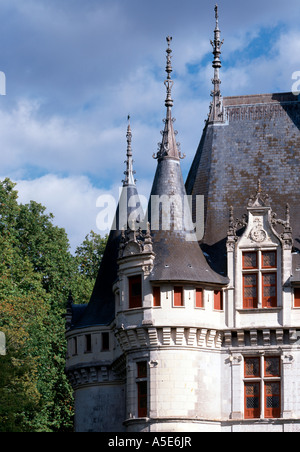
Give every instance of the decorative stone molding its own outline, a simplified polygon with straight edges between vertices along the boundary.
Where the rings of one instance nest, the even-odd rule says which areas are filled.
[[[223,331],[219,331],[212,329],[188,327],[148,327],[144,327],[132,328],[116,330],[115,333],[123,352],[127,352],[131,350],[147,347],[168,347],[173,346],[199,348],[214,348],[221,349],[224,335]]]
[[[224,347],[242,347],[249,346],[256,347],[260,346],[265,347],[276,346],[289,345],[293,345],[298,339],[299,332],[295,329],[289,328],[280,328],[268,329],[260,328],[262,329],[242,330],[236,331],[236,330],[224,332]]]
[[[135,230],[135,222],[127,230],[123,230],[122,233],[119,249],[119,259],[141,254],[148,253],[152,253],[152,239],[150,229],[150,224],[148,223],[147,227],[147,231],[144,233],[141,229]],[[146,272],[151,272],[151,267],[147,266],[150,268],[146,268]]]
[[[297,105],[293,102],[285,102],[284,109],[280,103],[276,103],[272,103],[255,105],[235,106],[225,106],[226,111],[225,116],[227,120],[231,122],[234,121],[259,120],[264,119],[269,120],[281,117],[287,114],[287,112],[293,111],[297,111]]]
[[[111,382],[113,385],[114,381],[119,381],[117,373],[113,371],[110,365],[104,365],[102,362],[97,365],[86,365],[80,368],[69,368],[67,371],[67,375],[71,384],[73,389],[77,388],[81,386],[97,384],[106,384]]]
[[[271,210],[269,199],[269,195],[262,192],[261,180],[258,180],[258,184],[256,194],[251,195],[248,202],[248,214],[244,214],[241,219],[235,219],[233,207],[230,207],[229,222],[229,227],[227,235],[227,248],[228,252],[233,252],[235,249],[235,245],[239,239],[237,234],[238,228],[247,228],[247,226],[251,227],[250,232],[248,228],[247,238],[255,245],[259,245],[271,243],[271,238],[264,227],[263,220],[264,216],[268,220],[265,222],[269,224],[270,234],[274,235],[279,238],[284,249],[292,249],[293,242],[292,235],[292,229],[290,225],[290,208],[288,204],[286,206],[286,220],[278,219],[276,213]],[[283,227],[283,233],[278,233],[274,228],[279,225],[279,226]],[[252,222],[249,221],[249,216],[252,216]]]

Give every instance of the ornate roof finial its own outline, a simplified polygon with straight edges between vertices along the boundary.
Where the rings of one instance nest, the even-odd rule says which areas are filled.
[[[220,58],[221,52],[221,48],[224,42],[224,40],[221,41],[220,36],[219,21],[218,6],[216,3],[215,8],[215,14],[216,24],[214,32],[214,41],[210,41],[213,48],[213,52],[214,58],[212,65],[214,69],[214,77],[212,81],[214,88],[210,95],[214,98],[211,104],[210,114],[209,117],[209,121],[223,121],[222,97],[220,90],[221,81],[219,75],[219,71],[222,66]]]
[[[167,95],[165,103],[165,106],[168,108],[173,106],[173,101],[171,96],[172,88],[174,84],[173,80],[171,78],[171,74],[173,71],[171,61],[172,55],[171,57],[172,51],[170,45],[172,41],[172,37],[168,36],[166,39],[168,44],[168,47],[166,51],[167,55],[166,54],[167,62],[166,68],[167,78],[164,83],[166,87],[167,91]]]
[[[163,138],[161,143],[158,143],[159,148],[157,153],[152,155],[154,159],[161,159],[169,157],[169,158],[182,159],[186,156],[180,152],[180,143],[176,143],[176,136],[178,132],[174,130],[173,125],[175,120],[172,116],[171,106],[173,106],[172,93],[172,89],[174,82],[171,78],[171,74],[173,71],[171,61],[172,55],[171,57],[172,51],[170,45],[172,41],[172,37],[169,36],[166,38],[168,45],[166,52],[167,63],[166,66],[167,78],[164,83],[166,87],[167,93],[165,104],[167,111],[166,118],[164,119],[165,127],[163,131],[161,131]]]
[[[261,179],[258,179],[257,190],[257,196],[261,195],[262,191],[262,186]]]
[[[124,181],[123,179],[123,186],[134,185],[135,185],[136,180],[134,178],[135,171],[133,169],[133,162],[132,145],[131,147],[132,141],[132,135],[130,123],[130,116],[129,114],[127,120],[128,120],[127,135],[126,133],[127,142],[127,158],[125,162],[126,164],[126,171],[124,172],[125,176],[126,176]]]
[[[269,207],[269,196],[268,194],[264,194],[262,188],[262,182],[260,178],[259,177],[257,184],[256,194],[249,197],[248,207],[256,207],[258,206]]]

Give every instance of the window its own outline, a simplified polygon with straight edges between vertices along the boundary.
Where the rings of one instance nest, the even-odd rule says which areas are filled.
[[[245,418],[248,419],[255,419],[260,417],[260,384],[258,383],[245,383]]]
[[[160,307],[161,305],[161,296],[160,287],[153,287],[153,306],[156,307]]]
[[[109,351],[110,347],[109,333],[108,332],[104,332],[103,334],[102,332],[102,351]]]
[[[183,297],[183,287],[174,287],[174,307],[180,307],[184,306]]]
[[[256,269],[257,267],[257,252],[247,252],[243,253],[243,269]]]
[[[129,277],[129,309],[139,308],[142,307],[142,282],[141,275],[137,276]]]
[[[266,269],[267,268],[276,268],[277,264],[276,251],[266,251],[262,252],[262,268]]]
[[[147,417],[148,411],[148,393],[147,370],[147,362],[141,362],[137,363],[137,376],[136,383],[137,381],[138,409],[138,417]]]
[[[262,275],[262,289],[263,293],[262,300],[262,307],[265,308],[272,307],[276,307],[277,305],[277,274],[275,273],[267,273]]]
[[[92,347],[91,334],[87,334],[89,335],[85,335],[85,353],[91,353],[92,349]]]
[[[203,290],[200,288],[196,288],[196,300],[195,307],[198,308],[202,308],[204,307],[203,294]]]
[[[223,309],[223,292],[221,291],[214,291],[214,309],[222,311]]]
[[[279,356],[268,356],[264,357],[244,357],[244,388],[245,406],[244,415],[245,419],[254,419],[262,417],[267,418],[279,418],[281,414],[281,361]]]
[[[294,307],[299,308],[300,308],[300,288],[295,288],[294,291]]]
[[[78,353],[77,341],[77,337],[74,337],[73,340],[73,355],[77,355]]]
[[[258,292],[257,279],[258,275],[256,274],[244,274],[243,277],[243,305],[245,309],[257,308],[258,306]]]
[[[249,251],[243,252],[243,273],[242,277],[243,285],[243,309],[269,308],[277,308],[277,252],[274,250],[260,251]]]

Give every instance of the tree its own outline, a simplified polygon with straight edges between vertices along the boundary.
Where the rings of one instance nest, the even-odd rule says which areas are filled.
[[[72,391],[64,373],[65,348],[63,315],[67,296],[67,286],[72,276],[72,269],[76,268],[73,257],[68,250],[68,241],[64,230],[55,227],[52,222],[52,216],[45,214],[45,208],[34,202],[24,206],[17,204],[17,193],[12,182],[6,179],[0,186],[0,326],[7,336],[7,347],[6,370],[6,376],[0,389],[2,400],[2,407],[20,407],[15,412],[14,417],[9,417],[7,421],[12,431],[59,431],[72,428]],[[18,394],[24,392],[24,404],[20,404]],[[3,417],[3,425],[7,425]],[[25,403],[28,398],[30,404]]]
[[[73,289],[72,293],[75,301],[78,300],[79,303],[83,304],[88,302],[94,286],[108,239],[108,234],[104,238],[92,231],[85,237],[85,239],[81,245],[77,247],[75,254],[76,258],[75,259],[78,270],[77,276],[75,276]]]
[[[19,431],[52,432],[71,431],[73,426],[73,405],[72,390],[64,372],[66,349],[64,316],[66,312],[66,304],[70,290],[75,300],[80,303],[88,302],[94,285],[107,240],[91,231],[73,257],[70,251],[69,241],[65,230],[53,225],[53,214],[48,214],[45,207],[33,201],[24,205],[18,203],[18,195],[13,182],[6,178],[0,185],[0,328],[7,335],[7,356],[0,360],[0,431]]]

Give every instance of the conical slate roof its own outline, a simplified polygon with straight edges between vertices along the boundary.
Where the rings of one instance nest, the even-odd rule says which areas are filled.
[[[195,233],[191,229],[191,213],[189,208],[184,208],[187,198],[180,165],[181,154],[176,143],[176,134],[174,130],[171,109],[173,102],[171,98],[171,89],[173,82],[169,76],[172,71],[170,61],[171,55],[170,46],[171,38],[167,38],[168,43],[167,56],[167,69],[168,77],[165,83],[167,90],[167,96],[166,103],[167,111],[162,141],[157,156],[158,164],[152,188],[148,209],[148,217],[151,227],[151,234],[153,242],[153,248],[155,255],[154,268],[151,275],[152,281],[190,281],[202,283],[226,285],[228,280],[213,271],[209,266],[198,244]],[[166,204],[159,203],[162,199]]]
[[[122,229],[127,229],[128,225],[128,219],[131,213],[142,207],[138,200],[138,192],[135,183],[134,176],[131,146],[131,129],[129,123],[127,133],[127,154],[125,178],[122,191],[116,213],[114,223],[116,227],[111,230],[109,236],[105,251],[101,262],[99,271],[90,301],[83,311],[83,306],[78,307],[74,306],[78,313],[75,312],[73,316],[73,323],[72,328],[78,328],[96,325],[107,325],[111,323],[115,316],[115,301],[112,289],[113,285],[117,279],[117,275],[118,269],[117,262]],[[134,196],[135,203],[135,207],[129,207],[129,201]]]
[[[290,205],[292,230],[295,248],[300,249],[300,203],[299,180],[300,158],[299,154],[300,144],[300,101],[291,93],[227,97],[223,98],[224,124],[207,123],[186,182],[187,193],[191,195],[203,195],[205,208],[205,234],[200,247],[210,256],[214,269],[226,272],[226,244],[230,206],[234,206],[235,216],[240,219],[245,214],[249,195],[259,178],[269,196],[272,209],[281,219],[284,215],[286,203]]]
[[[216,271],[226,274],[227,270],[226,246],[230,206],[234,206],[234,211],[237,218],[241,218],[246,211],[249,195],[259,178],[269,196],[271,208],[281,219],[284,215],[286,204],[290,203],[291,225],[293,233],[294,247],[300,250],[300,194],[299,190],[300,146],[300,107],[299,96],[292,93],[265,94],[222,97],[220,91],[220,49],[222,45],[218,23],[218,12],[216,8],[216,21],[215,38],[212,42],[214,59],[213,63],[214,73],[212,98],[209,115],[193,162],[186,183],[186,190],[189,195],[204,195],[204,224],[205,232],[201,247],[209,257],[209,262]]]

